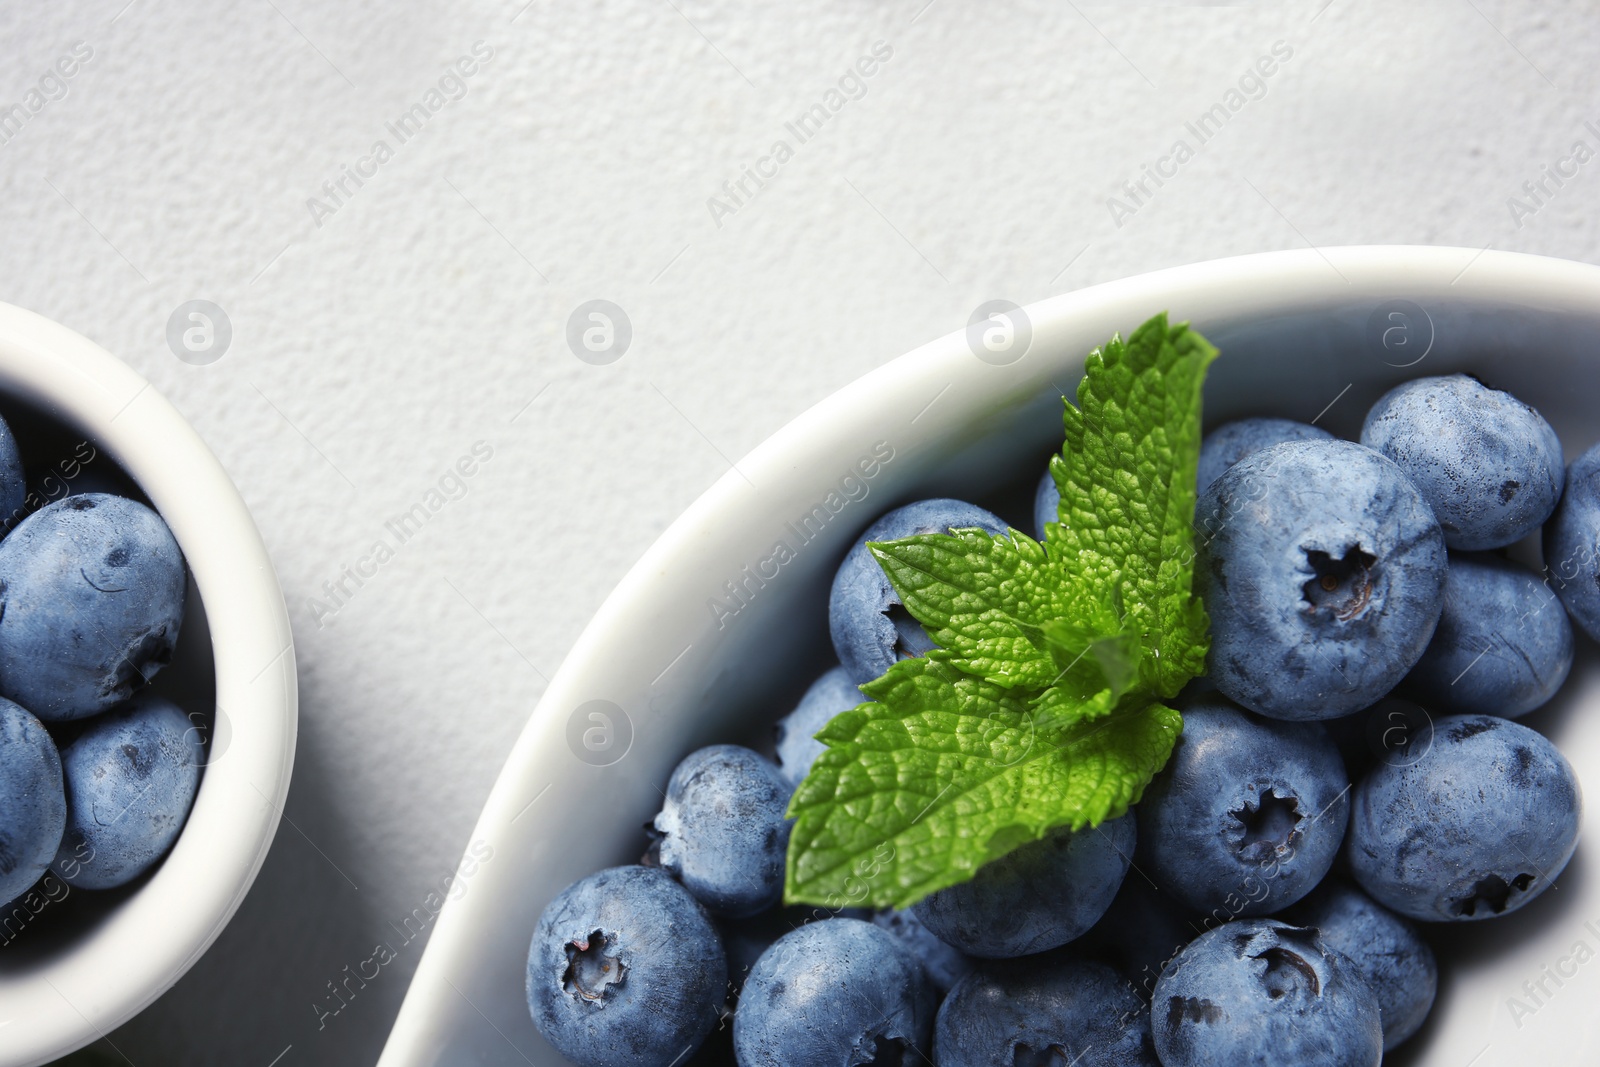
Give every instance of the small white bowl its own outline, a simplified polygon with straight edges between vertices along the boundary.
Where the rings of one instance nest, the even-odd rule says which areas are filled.
[[[297,696],[293,649],[285,603],[265,548],[242,499],[216,458],[173,406],[132,369],[89,340],[31,312],[0,303],[0,397],[70,439],[85,439],[99,454],[79,473],[86,485],[118,480],[105,467],[118,464],[162,515],[183,551],[191,579],[178,651],[153,685],[192,713],[213,710],[195,701],[214,693],[216,718],[206,767],[190,816],[175,845],[152,874],[130,888],[98,896],[76,889],[25,918],[16,917],[17,904],[0,911],[0,931],[10,943],[0,948],[0,1067],[29,1067],[52,1060],[113,1030],[169,989],[213,942],[239,905],[260,868],[279,822],[290,776],[296,731]],[[19,446],[28,460],[30,437],[19,431]]]
[[[1207,425],[1251,413],[1311,420],[1353,437],[1368,406],[1389,386],[1416,376],[1472,369],[1544,411],[1572,457],[1600,439],[1600,267],[1536,257],[1456,248],[1356,247],[1261,254],[1172,269],[1071,293],[1029,306],[1032,343],[1013,363],[977,359],[964,331],[945,336],[869,374],[800,416],[747,456],[674,523],[619,585],[578,641],[518,740],[492,792],[386,1047],[379,1067],[565,1062],[538,1036],[522,992],[528,941],[544,905],[567,884],[604,866],[636,861],[671,767],[696,746],[729,740],[758,743],[831,656],[824,617],[829,580],[845,549],[874,517],[893,506],[925,496],[987,497],[1009,485],[1012,524],[1030,529],[1029,492],[1060,437],[1060,396],[1077,385],[1087,351],[1160,311],[1193,323],[1223,350],[1207,385]],[[1449,1067],[1600,1062],[1600,1037],[1591,1008],[1600,991],[1600,850],[1585,842],[1555,888],[1514,916],[1443,934],[1441,995],[1426,1029],[1387,1061]],[[1600,662],[1588,640],[1558,701],[1523,720],[1555,739],[1576,768],[1589,797],[1600,797]],[[863,480],[857,463],[876,449],[894,456]],[[778,542],[788,543],[794,557],[778,566]],[[1536,1001],[1521,985],[1544,981]]]

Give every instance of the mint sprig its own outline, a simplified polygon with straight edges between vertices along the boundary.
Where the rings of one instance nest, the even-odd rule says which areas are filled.
[[[1102,590],[1125,609],[1130,628],[1147,636],[1140,674],[1152,694],[1174,697],[1187,681],[1203,672],[1208,643],[1208,621],[1200,598],[1192,592],[1193,523],[1200,438],[1201,391],[1205,373],[1218,351],[1186,324],[1169,327],[1164,313],[1141,325],[1124,344],[1117,337],[1089,356],[1076,407],[1065,405],[1063,449],[1051,462],[1051,472],[1061,495],[1057,522],[1045,530],[1054,555],[1080,583]]]
[[[1193,530],[1202,379],[1217,350],[1184,324],[1170,327],[1164,314],[1089,354],[1076,405],[1064,404],[1065,442],[1050,465],[1062,502],[1042,544],[1013,529],[1001,538],[973,528],[868,546],[909,612],[923,624],[938,647],[922,658],[902,660],[862,690],[870,701],[835,717],[816,737],[827,745],[792,800],[785,899],[829,906],[908,906],[929,893],[970,878],[979,867],[1061,826],[1080,829],[1123,814],[1168,759],[1182,719],[1166,702],[1205,667],[1208,621],[1193,587]]]

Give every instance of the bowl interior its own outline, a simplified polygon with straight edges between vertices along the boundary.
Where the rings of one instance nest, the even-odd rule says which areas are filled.
[[[0,414],[15,436],[24,455],[25,475],[30,493],[36,494],[40,507],[69,495],[108,493],[152,504],[138,484],[86,436],[75,433],[39,406],[9,397],[0,397]],[[73,892],[54,882],[39,894],[51,902],[36,913],[20,902],[0,911],[0,974],[19,975],[48,964],[50,960],[92,940],[97,929],[161,867],[159,860],[153,869],[123,887],[95,892]],[[209,755],[224,751],[222,744],[212,746],[216,687],[205,609],[193,576],[187,574],[183,620],[171,661],[145,689],[170,700],[188,714],[206,740]],[[64,748],[93,718],[51,726],[58,747]]]
[[[806,413],[746,458],[667,531],[607,602],[571,653],[513,751],[476,829],[457,898],[446,902],[381,1062],[388,1067],[453,1063],[556,1065],[565,1062],[537,1035],[522,993],[527,941],[544,905],[567,884],[604,866],[637,861],[671,766],[697,746],[730,739],[770,750],[770,726],[831,660],[826,624],[827,582],[852,540],[880,513],[908,500],[946,494],[989,505],[1017,527],[1031,531],[1031,490],[1059,436],[1059,396],[1076,385],[1088,349],[1164,308],[1202,329],[1224,351],[1206,386],[1206,425],[1248,414],[1274,414],[1318,423],[1353,438],[1368,406],[1392,384],[1420,375],[1470,371],[1542,409],[1571,457],[1600,440],[1600,377],[1593,374],[1593,338],[1600,336],[1600,270],[1579,264],[1461,249],[1373,248],[1276,253],[1171,270],[1031,305],[1033,340],[1024,358],[1000,367],[976,359],[958,332],[877,370]],[[1600,966],[1571,968],[1576,941],[1600,951],[1600,852],[1585,842],[1555,888],[1517,914],[1485,924],[1429,930],[1444,971],[1437,1005],[1427,1028],[1386,1062],[1438,1065],[1584,1062],[1589,999],[1600,993]],[[1600,656],[1584,641],[1571,679],[1556,701],[1523,720],[1560,744],[1593,797],[1600,791]],[[1531,1014],[1510,1011],[1507,1001],[1547,967],[1572,969]],[[885,443],[893,457],[854,499],[840,491],[857,460]],[[609,729],[601,752],[581,742],[597,711]],[[726,1054],[726,1032],[709,1041],[704,1061]],[[1537,545],[1521,545],[1523,559],[1537,565]]]
[[[294,660],[283,596],[250,515],[222,467],[178,412],[136,373],[85,338],[29,312],[0,303],[0,410],[17,435],[31,489],[48,501],[72,493],[105,491],[139,499],[159,511],[179,544],[189,570],[184,619],[172,661],[150,686],[190,714],[207,742],[206,765],[184,830],[159,864],[125,887],[100,893],[74,889],[51,877],[0,912],[0,1067],[41,1064],[113,1030],[168,989],[217,937],[255,877],[276,829],[289,779],[296,725]],[[75,728],[56,729],[58,744],[69,740]]]

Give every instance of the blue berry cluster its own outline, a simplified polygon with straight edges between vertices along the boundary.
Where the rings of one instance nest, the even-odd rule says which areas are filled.
[[[22,504],[30,495],[12,430],[0,420],[0,503],[17,503],[0,544],[0,910],[13,937],[67,887],[100,890],[126,885],[153,867],[179,835],[199,785],[205,732],[173,703],[143,690],[172,656],[184,609],[186,574],[179,547],[161,518],[142,502],[97,491],[68,495],[28,514]]]
[[[882,515],[847,554],[832,585],[828,623],[838,659],[777,726],[775,759],[729,744],[691,752],[671,775],[643,863],[599,872],[572,885],[544,911],[530,949],[526,993],[538,1029],[573,1064],[661,1066],[732,1059],[741,1067],[1033,1067],[1037,1065],[1370,1067],[1424,1024],[1439,978],[1425,931],[1512,914],[1552,885],[1574,852],[1582,809],[1576,774],[1552,742],[1517,719],[1545,704],[1563,685],[1575,656],[1571,618],[1600,640],[1600,445],[1565,470],[1556,434],[1534,409],[1465,375],[1409,381],[1373,406],[1358,443],[1286,419],[1241,419],[1207,435],[1199,457],[1196,578],[1213,625],[1208,672],[1180,697],[1185,726],[1167,766],[1127,815],[1075,833],[1056,831],[901,912],[782,908],[787,799],[824,747],[812,737],[895,660],[934,647],[865,550],[865,543],[973,525],[1003,535],[1004,520],[962,500],[927,499]],[[1545,575],[1514,562],[1504,550],[1542,530]],[[1037,533],[1056,517],[1056,488],[1047,472],[1034,498]]]

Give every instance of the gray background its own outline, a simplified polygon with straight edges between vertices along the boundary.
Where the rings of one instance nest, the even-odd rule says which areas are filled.
[[[314,1004],[454,867],[509,745],[588,618],[649,542],[736,458],[794,415],[867,370],[963,323],[986,299],[1029,300],[1153,269],[1248,251],[1355,243],[1438,243],[1600,260],[1598,159],[1518,218],[1507,200],[1583,141],[1600,150],[1599,28],[1584,4],[1310,2],[1240,6],[882,2],[717,5],[698,0],[568,2],[77,0],[0,8],[0,108],[19,101],[81,40],[94,55],[0,150],[0,297],[78,329],[137,367],[189,417],[240,485],[277,563],[297,633],[303,717],[288,818],[250,897],[206,958],[156,1005],[110,1038],[132,1064],[352,1064],[374,1060],[417,961],[419,940],[320,1030]],[[330,615],[312,603],[480,440],[494,455],[394,556]],[[1293,52],[1177,174],[1137,204],[1121,187],[1169,150],[1279,40]],[[566,346],[568,314],[591,298],[615,301],[632,321],[631,347],[607,366],[580,361]],[[209,366],[182,363],[166,345],[168,316],[195,298],[226,310],[232,346]],[[784,129],[880,40],[893,54],[806,144]],[[494,56],[404,145],[387,128],[481,40]],[[795,154],[755,196],[717,219],[707,203],[783,138]],[[394,156],[338,205],[321,191],[383,139]]]

